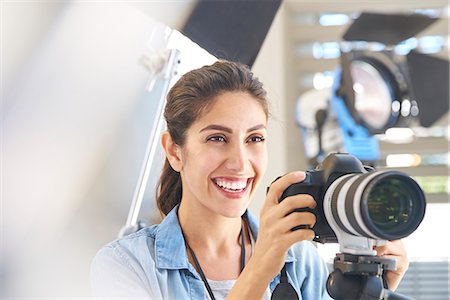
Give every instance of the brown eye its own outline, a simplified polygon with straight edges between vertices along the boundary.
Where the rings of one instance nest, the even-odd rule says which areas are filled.
[[[225,137],[221,136],[212,136],[210,137],[209,138],[208,136],[207,141],[218,142],[226,142],[226,141]]]
[[[252,143],[258,143],[263,142],[265,141],[265,137],[261,136],[257,135],[259,136],[254,136],[250,137],[248,141]]]

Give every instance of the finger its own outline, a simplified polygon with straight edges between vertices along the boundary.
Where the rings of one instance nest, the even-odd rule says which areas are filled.
[[[401,240],[397,240],[395,241],[389,241],[385,244],[387,245],[373,247],[375,251],[376,250],[378,256],[389,255],[394,255],[401,256],[406,254],[406,251],[403,244]]]
[[[400,240],[396,240],[394,241],[388,241],[387,244],[387,249],[388,247],[386,254],[401,255],[406,255],[406,250],[402,241]]]
[[[269,207],[261,211],[260,223],[269,224],[273,224],[277,223],[281,219],[298,209],[302,209],[307,208],[313,209],[316,207],[316,203],[311,195],[305,194],[300,194],[285,198],[282,202],[269,208]]]
[[[270,240],[280,239],[282,240],[286,234],[291,232],[294,227],[301,225],[307,225],[310,229],[315,225],[316,221],[316,217],[313,213],[309,212],[293,212],[288,215],[281,218],[266,218],[260,221],[260,233],[264,232],[264,234],[270,236]],[[274,212],[272,210],[270,213]],[[264,216],[267,217],[267,215]]]
[[[313,240],[315,236],[315,232],[313,230],[309,229],[303,229],[299,230],[291,231],[290,232],[286,234],[286,239],[287,243],[291,245],[298,242],[305,240]]]
[[[292,212],[292,213],[283,218],[279,223],[280,229],[281,232],[286,233],[290,232],[295,227],[305,225],[311,228],[315,225],[316,221],[316,217],[313,213],[307,212]]]
[[[375,246],[374,248],[375,252],[376,250],[377,256],[383,256],[387,254],[387,251],[388,247],[384,245],[385,246]]]
[[[307,194],[297,194],[299,195],[290,196],[284,199],[279,204],[277,208],[277,212],[279,217],[283,217],[289,214],[297,209],[302,209],[307,208],[314,209],[317,205],[316,201],[314,199],[311,195]]]
[[[269,206],[277,205],[282,194],[290,185],[303,181],[305,178],[305,173],[300,171],[292,172],[280,178],[271,184],[267,193],[266,198],[267,199],[264,206],[268,205]]]
[[[316,218],[314,214],[309,212],[294,212],[270,224],[270,230],[271,234],[277,236],[281,236],[286,234],[292,231],[295,227],[303,225],[308,227],[301,229],[309,229],[314,226],[316,222]]]

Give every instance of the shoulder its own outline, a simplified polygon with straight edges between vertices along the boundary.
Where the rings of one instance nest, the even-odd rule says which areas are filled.
[[[139,272],[144,262],[149,263],[154,256],[153,247],[158,226],[159,225],[155,225],[142,229],[139,231],[111,242],[102,247],[96,254],[93,259],[91,269],[95,270],[96,268],[109,269],[125,268],[134,272]]]
[[[155,269],[154,251],[152,245],[154,243],[157,226],[152,226],[109,243],[101,248],[92,260],[90,274],[93,293],[97,296],[110,296],[125,295],[130,292],[134,295],[147,295],[151,289],[148,278],[153,276],[148,272]]]
[[[95,259],[108,258],[114,258],[118,260],[125,262],[129,260],[134,256],[137,260],[145,251],[144,255],[148,255],[148,251],[151,251],[153,247],[151,246],[154,244],[159,225],[152,225],[152,226],[144,228],[136,232],[115,240],[107,244],[100,249],[96,254]]]

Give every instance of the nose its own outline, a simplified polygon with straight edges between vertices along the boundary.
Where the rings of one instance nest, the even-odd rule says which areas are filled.
[[[235,145],[231,145],[229,153],[227,159],[226,163],[226,167],[230,170],[237,172],[240,172],[245,170],[249,158],[246,147],[244,144],[233,144]]]

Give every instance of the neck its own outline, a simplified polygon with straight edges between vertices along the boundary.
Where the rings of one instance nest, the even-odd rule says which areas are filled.
[[[185,239],[195,254],[200,266],[196,267],[191,252],[187,251],[188,258],[190,262],[197,270],[200,274],[200,269],[205,274],[206,278],[214,280],[223,280],[236,279],[241,272],[242,264],[242,252],[241,231],[243,224],[241,217],[229,218],[195,209],[188,209],[188,205],[184,205],[182,200],[178,211],[178,215],[180,223]],[[244,260],[246,261],[250,258],[251,252],[251,245],[247,230],[244,225],[244,241],[245,253]]]
[[[217,214],[201,212],[201,209],[190,209],[182,200],[178,212],[178,218],[185,237],[192,248],[211,253],[212,254],[217,254],[240,245],[240,234],[242,226],[242,221],[241,217],[233,218],[228,218]]]

